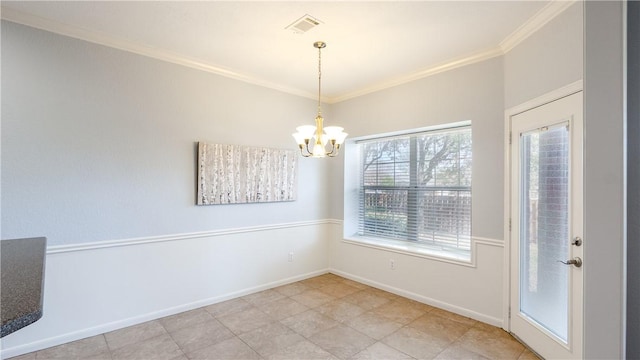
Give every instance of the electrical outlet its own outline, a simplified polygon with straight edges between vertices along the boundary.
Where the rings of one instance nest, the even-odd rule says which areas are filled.
[[[294,252],[289,252],[288,257],[288,262],[293,262],[294,254]]]
[[[390,259],[390,268],[391,270],[395,270],[396,266],[395,261],[394,259]]]

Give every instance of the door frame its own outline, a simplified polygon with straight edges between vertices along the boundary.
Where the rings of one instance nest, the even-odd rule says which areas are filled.
[[[503,274],[503,324],[502,328],[511,333],[511,324],[510,303],[511,289],[510,285],[512,272],[511,263],[511,226],[510,222],[511,212],[511,198],[512,194],[511,181],[511,153],[510,151],[512,138],[511,129],[511,117],[552,102],[561,98],[574,94],[583,90],[583,81],[581,80],[575,82],[505,110],[505,116],[504,157],[504,203],[503,207],[504,211],[504,224],[503,231],[504,235]]]

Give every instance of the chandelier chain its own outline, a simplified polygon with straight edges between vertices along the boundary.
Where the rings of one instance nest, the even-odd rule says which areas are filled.
[[[321,114],[321,51],[322,47],[318,47],[319,54],[318,55],[318,116],[322,115]]]

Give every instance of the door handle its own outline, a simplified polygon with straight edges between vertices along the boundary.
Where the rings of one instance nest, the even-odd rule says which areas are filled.
[[[566,265],[573,265],[578,268],[582,266],[582,259],[579,257],[575,257],[575,258],[565,261],[567,262],[560,260],[557,261],[560,262]]]

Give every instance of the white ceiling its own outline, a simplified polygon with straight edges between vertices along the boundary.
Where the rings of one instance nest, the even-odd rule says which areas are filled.
[[[322,52],[322,93],[324,101],[335,102],[425,76],[442,70],[502,54],[567,7],[571,2],[547,1],[375,1],[371,2],[317,1],[276,2],[270,1],[102,1],[42,1],[2,1],[2,18],[51,31],[178,63],[311,98],[317,98],[317,51],[312,44],[318,40],[326,41],[327,46]],[[323,22],[302,35],[284,28],[306,13]]]

